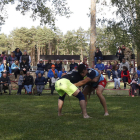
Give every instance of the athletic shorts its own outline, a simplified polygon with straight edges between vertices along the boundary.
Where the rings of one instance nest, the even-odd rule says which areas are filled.
[[[105,78],[104,79],[104,80],[99,82],[98,86],[99,85],[100,85],[104,87],[105,89],[107,82]]]
[[[71,83],[68,79],[63,78],[59,80],[55,83],[55,89],[58,93],[61,97],[62,96],[66,93],[70,96],[78,89],[75,85]]]

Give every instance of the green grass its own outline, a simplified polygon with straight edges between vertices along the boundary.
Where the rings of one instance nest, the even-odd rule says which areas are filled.
[[[103,116],[104,112],[102,107],[97,96],[96,95],[92,95],[88,105],[87,110],[88,114],[93,117],[90,119],[83,119],[80,113],[81,112],[79,104],[77,99],[73,97],[70,97],[70,101],[72,105],[72,108],[69,101],[67,96],[65,102],[63,109],[63,116],[58,118],[57,113],[57,105],[58,95],[50,96],[46,94],[42,96],[37,96],[31,95],[33,96],[24,95],[18,96],[14,95],[8,96],[10,95],[4,95],[0,96],[0,140],[130,140],[140,140],[140,98],[138,97],[133,98],[126,96],[105,96],[110,116],[105,117]]]

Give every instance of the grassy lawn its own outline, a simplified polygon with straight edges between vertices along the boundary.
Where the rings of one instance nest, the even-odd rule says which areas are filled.
[[[4,95],[0,96],[0,140],[86,140],[84,139],[91,140],[139,140],[140,138],[140,97],[133,98],[126,96],[105,96],[107,101],[108,111],[109,109],[110,116],[105,117],[103,116],[104,112],[102,107],[97,96],[96,95],[92,95],[87,108],[88,114],[93,117],[90,119],[83,119],[80,113],[81,112],[79,104],[77,99],[73,97],[70,97],[70,101],[74,109],[72,109],[68,99],[68,97],[66,97],[65,103],[63,108],[63,112],[64,116],[60,117],[57,116],[57,105],[58,95],[50,96],[46,92],[43,96],[39,96],[31,95],[32,96],[24,95],[18,96],[14,95],[8,96],[10,95]]]

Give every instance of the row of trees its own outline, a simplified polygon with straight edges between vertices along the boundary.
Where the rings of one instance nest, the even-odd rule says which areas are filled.
[[[7,36],[3,34],[0,35],[0,47],[2,51],[6,51],[8,50],[12,51],[16,49],[14,48],[20,48],[22,51],[27,49],[31,56],[33,61],[33,65],[35,65],[35,62],[38,60],[40,55],[81,55],[81,61],[85,55],[86,56],[89,57],[89,54],[90,30],[85,31],[84,29],[80,28],[76,31],[68,31],[67,33],[63,35],[63,34],[58,28],[54,31],[51,30],[44,26],[43,28],[39,27],[35,28],[36,27],[29,28],[31,29],[26,28],[22,28],[13,30],[9,36]],[[98,28],[97,31],[97,46],[103,49],[104,54],[110,53],[106,50],[108,50],[109,40],[111,40],[111,38],[105,34],[105,28],[103,29]]]

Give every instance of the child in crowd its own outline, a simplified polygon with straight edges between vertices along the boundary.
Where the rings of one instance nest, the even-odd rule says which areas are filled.
[[[20,94],[21,96],[21,91],[24,86],[23,82],[24,78],[23,75],[23,71],[20,71],[20,74],[18,82],[18,87],[19,85],[17,95]]]
[[[126,89],[126,85],[127,81],[130,85],[131,82],[129,72],[127,67],[125,66],[123,66],[123,69],[121,73],[121,78],[123,79],[124,85],[124,89]]]
[[[140,89],[140,85],[138,75],[137,73],[134,73],[131,84],[132,92],[132,96],[133,98],[135,93],[136,94],[137,93],[136,89]]]

